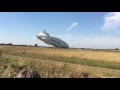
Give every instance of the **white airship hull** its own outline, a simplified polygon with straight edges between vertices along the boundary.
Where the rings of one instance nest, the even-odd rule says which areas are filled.
[[[37,38],[41,40],[45,43],[59,48],[69,48],[68,44],[60,39],[56,38],[57,37],[50,36],[45,34],[45,36],[42,32],[42,34],[38,34],[37,37]]]

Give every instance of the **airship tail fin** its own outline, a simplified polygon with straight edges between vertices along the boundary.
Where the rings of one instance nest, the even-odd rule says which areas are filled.
[[[49,35],[46,31],[45,29],[43,32],[43,33],[49,36]]]

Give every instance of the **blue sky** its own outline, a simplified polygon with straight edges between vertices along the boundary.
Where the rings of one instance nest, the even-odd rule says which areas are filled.
[[[50,46],[37,39],[35,35],[40,32],[42,32],[45,28],[48,33],[61,39],[65,41],[69,44],[70,47],[81,48],[97,48],[102,49],[107,48],[105,49],[114,48],[120,48],[120,12],[0,12],[0,43],[8,43],[10,42],[14,44],[22,44],[33,45],[37,43],[40,46]]]

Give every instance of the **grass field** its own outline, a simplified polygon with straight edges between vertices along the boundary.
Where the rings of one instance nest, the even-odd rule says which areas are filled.
[[[0,46],[0,77],[3,78],[16,77],[16,76],[19,72],[21,70],[25,67],[27,67],[37,71],[41,76],[43,78],[82,78],[87,77],[94,78],[109,77],[113,78],[120,77],[120,53],[119,51],[99,50],[91,50],[73,49],[69,49],[51,48],[40,47],[14,46]]]

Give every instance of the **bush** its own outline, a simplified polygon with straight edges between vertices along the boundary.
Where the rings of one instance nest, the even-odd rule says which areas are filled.
[[[88,72],[83,72],[85,71],[81,72],[80,77],[83,78],[89,78],[90,77],[90,73]]]
[[[31,70],[27,68],[25,68],[15,77],[18,78],[41,78],[38,72]]]
[[[115,48],[115,50],[119,50],[119,48]]]
[[[35,44],[35,47],[39,46],[37,45],[39,44]]]

